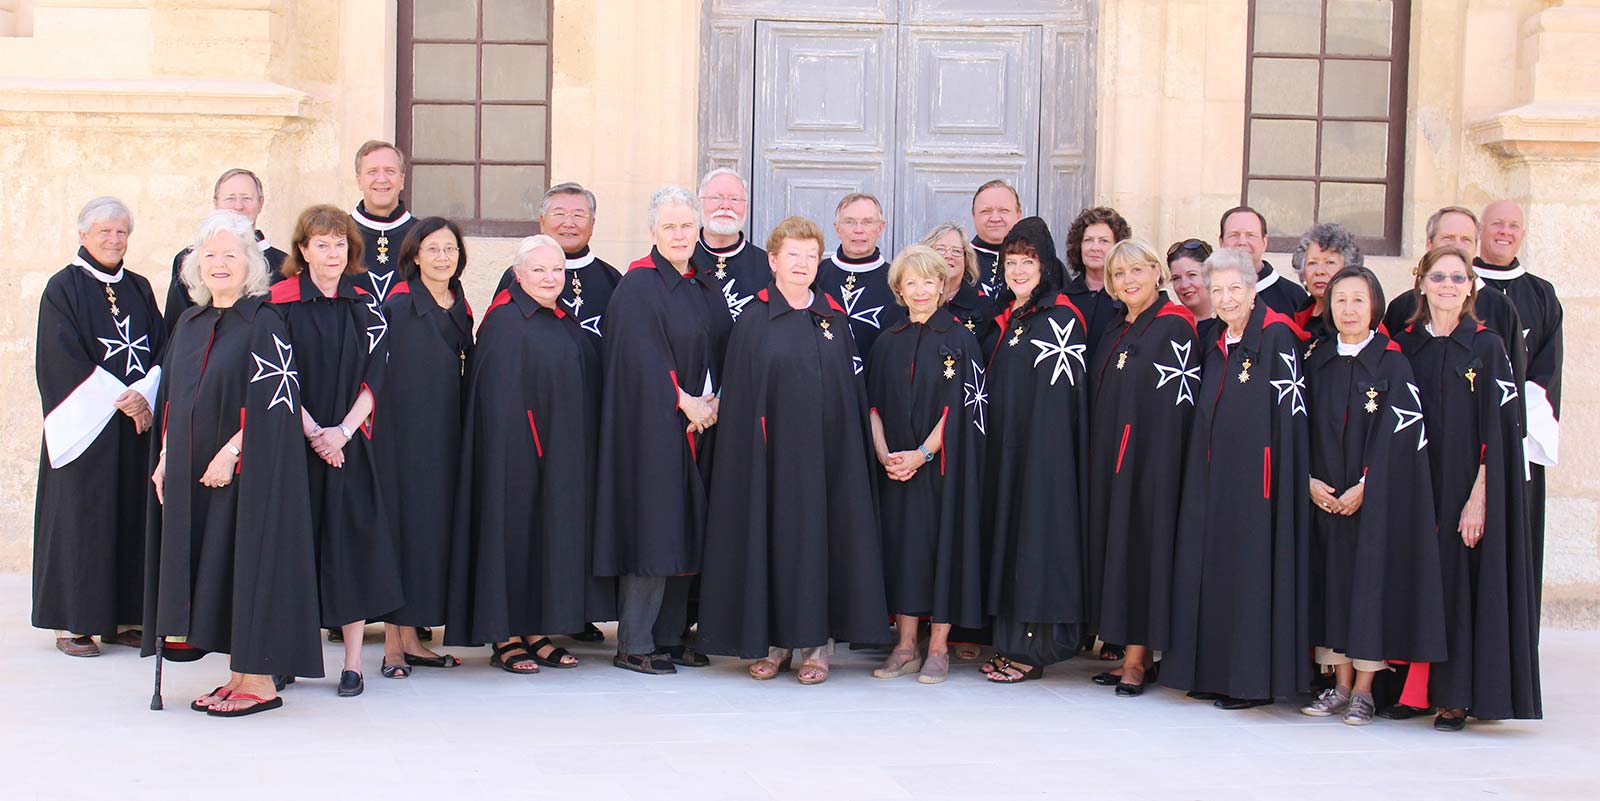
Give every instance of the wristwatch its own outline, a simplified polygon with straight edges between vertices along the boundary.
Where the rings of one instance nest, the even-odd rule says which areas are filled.
[[[933,453],[926,448],[925,446],[919,445],[918,450],[924,457],[926,462],[930,462],[933,461],[934,457]]]
[[[338,430],[349,440],[353,439],[353,432],[342,423],[337,425]]]
[[[241,456],[241,450],[230,442],[226,443],[226,447],[236,458]]]

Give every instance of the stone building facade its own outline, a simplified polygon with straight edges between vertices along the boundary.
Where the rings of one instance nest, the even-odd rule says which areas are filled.
[[[615,264],[644,252],[644,200],[661,183],[692,184],[709,163],[736,163],[763,176],[760,70],[764,25],[835,25],[881,33],[894,26],[904,86],[929,78],[910,48],[931,29],[994,24],[985,37],[1022,42],[1014,75],[1073,102],[1044,102],[1023,92],[1013,104],[1037,103],[1047,114],[1021,154],[998,147],[995,164],[1021,157],[1021,176],[1066,164],[1077,182],[1039,179],[1029,200],[1063,231],[1078,202],[1114,205],[1157,246],[1188,236],[1214,238],[1218,212],[1274,185],[1246,149],[1249,134],[1282,84],[1249,56],[1294,49],[1296,18],[1321,14],[1324,55],[1336,39],[1386,13],[1399,48],[1351,51],[1388,53],[1395,109],[1366,126],[1396,132],[1385,182],[1358,191],[1392,198],[1393,222],[1373,264],[1392,291],[1405,286],[1432,209],[1505,197],[1522,202],[1530,222],[1523,262],[1555,283],[1565,303],[1567,341],[1563,464],[1550,472],[1546,615],[1558,622],[1600,622],[1600,453],[1583,445],[1600,434],[1600,384],[1590,374],[1586,340],[1600,334],[1600,293],[1581,282],[1582,266],[1600,247],[1600,81],[1600,0],[1023,0],[1002,4],[941,0],[793,0],[515,0],[513,6],[549,8],[519,52],[547,60],[548,81],[529,95],[548,114],[539,174],[547,181],[580,180],[600,197],[595,251]],[[137,219],[127,262],[164,292],[170,260],[208,207],[211,182],[227,167],[250,167],[267,185],[261,228],[282,245],[300,208],[317,201],[352,207],[358,198],[350,158],[361,141],[404,133],[426,144],[426,130],[411,123],[420,88],[400,81],[401,69],[450,50],[424,51],[438,22],[479,14],[478,52],[494,49],[510,0],[0,0],[0,380],[16,391],[0,416],[0,570],[27,570],[41,417],[32,376],[37,305],[44,283],[75,249],[74,214],[92,196],[113,193],[129,203]],[[517,242],[503,225],[469,241],[468,295],[479,308]],[[886,165],[883,175],[933,188],[894,195],[943,213],[938,180]],[[1343,86],[1325,60],[1317,116]],[[896,139],[881,158],[914,162],[915,141]],[[755,93],[751,119],[723,107],[744,100],[742,86]],[[413,189],[468,172],[412,176]],[[757,140],[741,162],[738,136],[748,129]],[[959,67],[991,63],[981,54],[952,57]],[[1318,215],[1342,214],[1326,190]],[[1292,191],[1273,206],[1298,214]],[[428,214],[430,200],[417,193],[412,205]],[[1078,50],[1050,50],[1065,36]]]

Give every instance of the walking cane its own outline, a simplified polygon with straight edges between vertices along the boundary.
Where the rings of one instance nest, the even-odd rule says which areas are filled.
[[[157,636],[156,660],[155,667],[153,692],[149,708],[154,711],[159,711],[163,709],[162,695],[161,693],[164,637]]]

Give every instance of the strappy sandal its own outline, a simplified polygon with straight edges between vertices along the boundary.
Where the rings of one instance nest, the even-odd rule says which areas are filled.
[[[1000,656],[1001,663],[994,672],[989,673],[986,680],[999,684],[1016,684],[1042,678],[1044,671],[1043,666],[1034,666],[1027,670],[1016,667],[1012,660]]]
[[[190,706],[191,710],[199,712],[207,712],[211,704],[202,704],[201,702],[206,698],[213,698],[212,704],[222,700],[226,700],[231,694],[231,691],[228,691],[226,685],[222,685],[215,688],[209,693],[193,701]]]
[[[519,641],[511,641],[504,645],[494,646],[490,664],[508,672],[520,675],[531,675],[539,672],[538,664],[531,655],[527,653],[524,645]],[[522,653],[507,656],[518,651]]]
[[[923,663],[922,659],[918,658],[916,649],[894,649],[881,665],[872,672],[873,677],[883,679],[892,679],[920,672]]]
[[[449,654],[432,657],[421,657],[406,653],[404,657],[405,664],[414,667],[441,668],[447,669],[456,667],[461,664],[459,659]]]
[[[664,668],[649,654],[633,654],[618,651],[614,657],[613,666],[648,675],[665,675],[677,672],[667,660]]]
[[[979,669],[983,674],[990,674],[1003,669],[1010,664],[1009,660],[997,654],[995,654],[982,664]]]
[[[814,661],[803,662],[797,673],[797,679],[800,684],[809,686],[823,683],[829,678],[830,666]],[[813,675],[809,676],[805,675],[808,670],[813,671]]]
[[[240,700],[252,702],[250,706],[232,710],[222,711],[214,709],[207,709],[207,714],[211,716],[224,717],[241,717],[279,708],[283,706],[282,698],[276,696],[271,699],[264,699],[256,695],[245,693],[232,693],[227,700]]]
[[[790,670],[792,665],[793,652],[789,650],[781,660],[774,659],[770,656],[755,661],[749,666],[748,671],[751,677],[759,681],[764,681],[776,678],[779,674]],[[767,668],[758,672],[758,668],[763,667]]]
[[[411,674],[412,668],[408,665],[393,665],[389,664],[385,661],[381,666],[380,672],[383,677],[389,679],[403,679],[408,678]]]
[[[557,646],[547,637],[541,637],[532,642],[526,644],[526,648],[531,656],[540,666],[558,669],[569,669],[577,666],[577,661],[570,662],[563,662],[563,657],[573,656],[567,649]],[[547,657],[539,654],[546,648],[551,648]]]

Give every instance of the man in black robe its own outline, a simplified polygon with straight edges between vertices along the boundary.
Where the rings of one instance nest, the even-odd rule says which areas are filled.
[[[1546,487],[1545,468],[1557,465],[1559,453],[1559,422],[1563,353],[1563,307],[1551,282],[1527,271],[1517,258],[1526,233],[1523,210],[1514,202],[1502,199],[1487,205],[1482,215],[1481,255],[1473,261],[1479,277],[1490,287],[1504,293],[1517,307],[1526,371],[1517,377],[1522,383],[1525,418],[1525,453],[1528,463],[1527,502],[1529,533],[1533,550],[1536,595],[1541,601],[1545,543]],[[1510,354],[1519,351],[1509,337],[1505,344]]]
[[[1501,291],[1488,285],[1483,279],[1480,271],[1474,310],[1479,320],[1504,340],[1519,384],[1525,378],[1527,354],[1523,341],[1523,327],[1515,304]],[[1424,252],[1445,245],[1455,246],[1471,256],[1477,255],[1479,230],[1477,215],[1469,209],[1459,206],[1447,206],[1431,214],[1425,226],[1426,237]],[[1392,337],[1405,329],[1416,308],[1417,296],[1415,290],[1408,289],[1394,298],[1389,304],[1383,320],[1384,331]]]
[[[985,182],[975,193],[972,203],[972,215],[975,234],[970,243],[976,252],[979,270],[978,285],[984,295],[994,297],[1005,280],[1000,271],[999,249],[1005,238],[1020,217],[1020,197],[1014,187],[1001,178]]]
[[[698,198],[702,206],[702,227],[692,261],[698,271],[708,275],[720,285],[734,321],[760,289],[765,288],[771,278],[766,251],[746,239],[743,229],[748,219],[749,201],[748,185],[741,176],[729,169],[720,168],[708,172],[701,181]]]
[[[140,633],[129,629],[141,620],[143,532],[153,406],[162,373],[155,359],[165,341],[165,330],[148,280],[122,266],[132,222],[128,208],[116,198],[99,197],[85,205],[78,217],[80,246],[75,258],[48,280],[40,302],[35,367],[45,420],[35,507],[32,626],[57,630],[57,647],[69,656],[96,657],[100,651],[89,635],[101,635],[103,643],[138,646]]]
[[[406,157],[390,142],[369,139],[358,151],[355,160],[356,176],[362,199],[351,213],[363,242],[363,262],[366,268],[362,288],[375,296],[380,304],[387,298],[399,273],[398,252],[407,234],[416,221],[400,196],[405,187]]]
[[[214,209],[233,211],[247,217],[254,227],[264,204],[264,192],[260,179],[251,171],[240,168],[232,168],[223,173],[214,184],[213,199]],[[172,275],[166,298],[163,317],[165,330],[169,338],[181,314],[193,305],[187,290],[180,279],[181,265],[191,249],[186,247],[175,255],[172,261]],[[265,234],[256,228],[255,235],[257,245],[266,257],[271,281],[275,283],[283,278],[280,268],[288,254],[268,243]]]
[[[849,193],[839,203],[835,210],[834,230],[840,241],[837,251],[822,261],[813,288],[835,298],[844,306],[859,355],[869,353],[879,332],[905,317],[905,310],[895,300],[887,282],[889,257],[879,249],[878,243],[885,226],[883,206],[876,197],[865,193]]]
[[[560,244],[565,254],[566,282],[559,299],[564,311],[571,315],[581,328],[597,339],[603,335],[603,318],[611,296],[620,279],[618,270],[592,253],[589,246],[594,230],[597,208],[596,199],[592,192],[575,182],[566,182],[551,187],[543,196],[538,224],[541,233],[551,236]],[[515,282],[515,266],[506,268],[496,288],[496,296]],[[529,237],[523,241],[517,255],[519,262],[533,241]]]
[[[1249,254],[1257,271],[1257,299],[1281,314],[1291,317],[1308,303],[1309,297],[1305,290],[1293,281],[1280,275],[1264,257],[1268,247],[1267,225],[1264,217],[1259,211],[1247,206],[1237,206],[1224,213],[1219,226],[1219,247],[1236,249]]]

